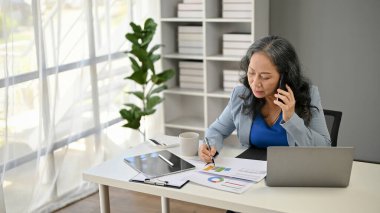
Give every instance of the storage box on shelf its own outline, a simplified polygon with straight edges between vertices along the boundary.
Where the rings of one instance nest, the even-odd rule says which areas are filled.
[[[174,68],[177,72],[177,76],[168,83],[169,89],[165,91],[164,112],[164,118],[165,134],[176,135],[183,131],[195,131],[201,133],[202,137],[206,129],[220,114],[228,103],[231,87],[226,92],[223,84],[228,81],[235,82],[239,77],[228,75],[224,76],[223,70],[240,70],[240,61],[242,56],[255,39],[268,34],[269,24],[269,0],[161,0],[161,35],[163,47],[162,52],[162,68]],[[248,38],[232,41],[223,39],[225,34],[232,34],[230,33],[248,34]],[[240,51],[239,53],[226,55],[225,49],[231,49]],[[182,14],[187,11],[198,12],[198,15],[188,16]],[[237,12],[246,15],[239,17],[232,17],[227,14],[236,16]],[[187,66],[191,63],[198,64],[198,68]],[[236,132],[232,139],[236,141]]]

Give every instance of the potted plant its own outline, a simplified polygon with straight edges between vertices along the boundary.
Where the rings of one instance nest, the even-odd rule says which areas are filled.
[[[154,65],[160,58],[160,54],[154,54],[159,49],[161,45],[159,44],[149,47],[156,31],[157,25],[152,18],[148,18],[145,22],[143,27],[132,22],[129,24],[132,28],[133,32],[127,33],[125,37],[132,45],[130,50],[125,52],[129,57],[131,64],[132,71],[131,75],[125,78],[125,79],[133,81],[140,86],[140,89],[133,91],[127,91],[126,94],[136,96],[140,104],[128,103],[124,103],[125,107],[119,111],[121,117],[128,122],[122,126],[124,127],[138,130],[143,136],[145,142],[146,136],[145,124],[143,129],[141,129],[141,119],[148,115],[152,115],[156,111],[155,107],[164,100],[159,94],[168,87],[164,84],[175,75],[174,70],[170,69],[164,70],[157,74]]]

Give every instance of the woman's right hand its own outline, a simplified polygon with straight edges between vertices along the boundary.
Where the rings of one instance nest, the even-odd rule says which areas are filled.
[[[206,144],[202,144],[199,148],[198,152],[199,154],[199,158],[206,163],[208,163],[212,162],[212,158],[210,158],[216,154],[216,148],[213,146],[211,146],[211,150],[208,150],[208,149]]]

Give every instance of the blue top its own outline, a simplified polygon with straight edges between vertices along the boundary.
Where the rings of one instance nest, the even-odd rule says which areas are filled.
[[[273,126],[269,126],[265,121],[261,114],[257,114],[255,119],[252,123],[250,134],[250,143],[255,146],[259,148],[266,148],[270,146],[288,146],[287,135],[286,131],[285,130],[280,124],[281,121],[282,111],[277,120]]]

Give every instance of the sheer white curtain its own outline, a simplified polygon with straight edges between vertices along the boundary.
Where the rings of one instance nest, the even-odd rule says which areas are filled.
[[[122,128],[118,112],[124,102],[128,101],[124,96],[123,90],[133,86],[123,79],[128,75],[129,67],[128,61],[123,52],[128,48],[124,36],[129,29],[129,21],[141,23],[149,16],[157,20],[158,9],[158,1],[105,0],[1,0],[0,5],[0,172],[0,212],[49,212],[96,191],[98,186],[82,181],[82,171],[106,159],[122,153],[127,148],[139,143],[138,136],[134,131]]]

